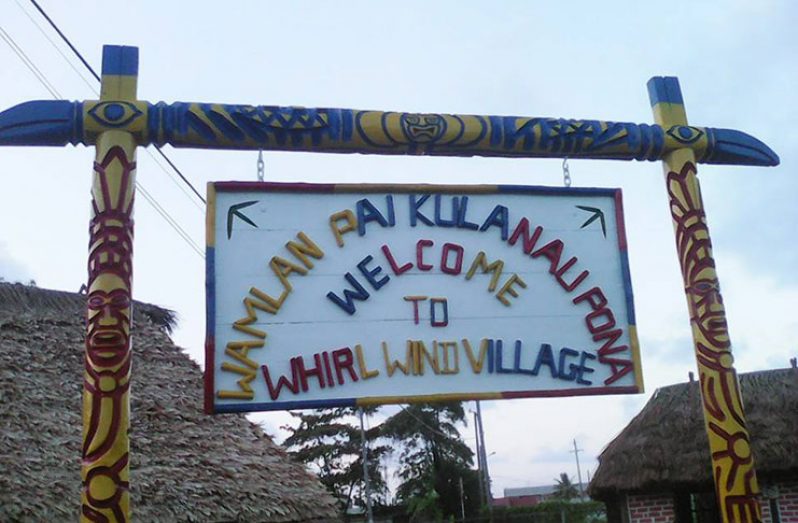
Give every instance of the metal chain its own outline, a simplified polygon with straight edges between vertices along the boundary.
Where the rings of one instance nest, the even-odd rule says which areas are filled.
[[[565,187],[570,187],[572,182],[568,163],[568,159],[566,156],[563,160],[562,164],[563,178],[563,182]]]
[[[260,183],[264,181],[264,163],[262,150],[260,150],[258,155],[257,164],[257,179]]]

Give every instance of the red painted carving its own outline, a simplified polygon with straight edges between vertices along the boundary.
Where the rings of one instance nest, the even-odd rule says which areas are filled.
[[[685,161],[678,173],[673,170],[667,174],[667,183],[678,251],[693,330],[705,420],[721,507],[724,512],[724,521],[739,523],[761,522],[760,508],[757,501],[758,489],[748,433],[744,418],[723,303],[712,253],[712,248],[694,163]]]
[[[83,493],[82,516],[91,522],[125,521],[129,500],[127,474],[128,461],[129,397],[131,358],[130,347],[133,225],[132,216],[135,162],[130,160],[122,147],[112,146],[94,167],[93,214],[90,224],[88,275],[87,318],[84,389]]]

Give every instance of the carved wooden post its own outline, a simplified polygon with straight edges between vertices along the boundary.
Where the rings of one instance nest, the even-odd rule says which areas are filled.
[[[736,371],[733,366],[733,359],[727,326],[697,174],[695,153],[689,145],[702,137],[700,129],[689,127],[678,80],[672,77],[655,77],[648,82],[648,89],[656,123],[683,143],[684,147],[670,152],[663,157],[663,162],[678,252],[689,310],[698,370],[706,432],[708,436],[717,498],[724,523],[761,522],[761,510],[757,499],[759,491]]]
[[[103,56],[101,101],[90,111],[84,111],[83,117],[88,135],[97,124],[96,157],[93,171],[88,273],[87,327],[83,403],[83,424],[81,521],[102,522],[122,522],[130,520],[129,473],[129,414],[131,351],[130,330],[132,319],[132,282],[133,208],[135,188],[135,156],[137,143],[131,133],[120,130],[108,130],[108,122],[124,122],[129,107],[117,101],[135,101],[139,50],[129,47],[105,46]],[[96,120],[104,120],[101,126]]]
[[[664,162],[678,249],[689,307],[717,492],[725,522],[760,521],[757,482],[727,330],[696,173],[695,163],[776,166],[780,159],[766,144],[738,130],[688,126],[677,79],[656,77],[648,84],[657,125],[554,118],[404,113],[326,108],[314,109],[290,107],[195,103],[154,104],[136,100],[138,49],[130,47],[105,46],[103,60],[102,92],[100,101],[71,102],[63,100],[29,101],[0,112],[0,146],[33,146],[96,145],[90,230],[87,329],[83,404],[82,521],[127,521],[129,517],[129,413],[132,258],[136,146],[154,144],[197,148],[386,154],[660,160]]]

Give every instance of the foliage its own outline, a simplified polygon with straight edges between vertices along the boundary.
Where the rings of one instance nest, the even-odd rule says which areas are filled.
[[[565,500],[569,500],[579,496],[579,491],[576,485],[573,484],[567,473],[563,472],[557,480],[556,478],[556,489],[554,495],[555,498]]]
[[[314,469],[320,480],[339,502],[343,512],[354,505],[365,506],[365,486],[363,475],[362,448],[359,424],[356,419],[357,411],[353,408],[337,408],[333,409],[318,409],[314,411],[290,414],[300,422],[296,427],[286,426],[282,428],[291,433],[283,443],[295,460],[302,462]],[[368,473],[372,495],[372,502],[379,502],[387,495],[387,487],[380,472],[380,460],[389,450],[388,446],[374,444],[380,432],[379,426],[372,428],[365,433],[368,444]],[[365,413],[374,413],[375,408],[367,409]]]
[[[606,519],[604,503],[595,501],[573,502],[557,499],[551,499],[530,507],[494,507],[493,523],[507,523],[524,521],[538,523],[560,523],[564,521],[568,523],[606,523]]]
[[[407,513],[411,515],[411,521],[442,521],[443,513],[440,507],[440,496],[435,489],[430,477],[429,477],[424,490],[406,501],[406,505]]]
[[[461,517],[460,493],[460,481],[462,477],[465,503],[467,513],[475,513],[479,506],[477,473],[471,468],[473,461],[473,453],[463,441],[456,424],[465,422],[465,412],[460,402],[433,404],[415,404],[401,410],[383,423],[382,434],[400,445],[398,450],[400,467],[397,474],[401,482],[397,490],[397,499],[405,504],[412,519],[421,521],[439,520],[443,517]]]

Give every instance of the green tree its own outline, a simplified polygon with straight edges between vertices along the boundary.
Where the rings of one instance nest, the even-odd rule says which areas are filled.
[[[563,472],[557,480],[556,478],[556,489],[554,495],[555,498],[565,500],[569,500],[579,496],[579,492],[576,486],[572,482],[567,473]]]
[[[460,480],[463,480],[467,513],[475,513],[479,506],[477,473],[472,469],[473,453],[463,441],[456,424],[465,422],[465,412],[460,402],[435,404],[414,404],[391,416],[383,425],[382,434],[396,442],[400,465],[397,474],[401,482],[397,489],[397,499],[406,506],[409,513],[414,520],[438,520],[444,517],[460,517],[461,512],[460,497]]]
[[[318,476],[320,480],[339,502],[342,512],[353,506],[365,507],[365,486],[363,474],[362,449],[359,423],[356,418],[358,412],[353,408],[336,408],[294,413],[289,413],[300,422],[296,427],[288,426],[281,427],[291,433],[283,443],[294,459],[311,467]],[[372,504],[380,504],[386,497],[387,487],[380,472],[380,459],[388,452],[389,446],[374,444],[380,433],[380,427],[376,426],[366,431],[366,439],[368,443],[368,472],[372,495]],[[374,413],[376,408],[364,409],[366,414]]]

